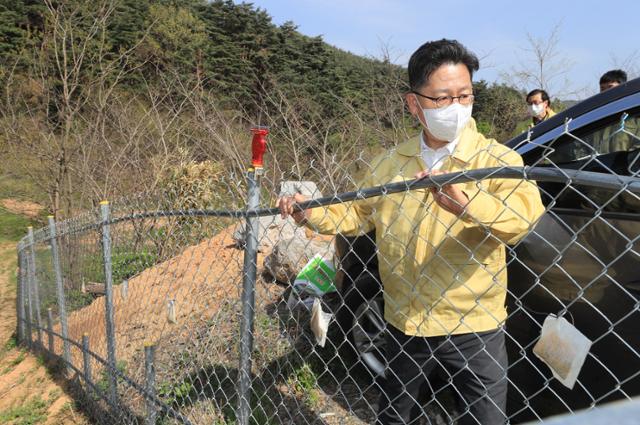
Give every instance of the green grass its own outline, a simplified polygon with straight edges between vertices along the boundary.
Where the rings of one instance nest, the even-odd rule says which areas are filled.
[[[127,279],[154,265],[157,259],[157,255],[147,250],[145,250],[138,252],[115,252],[112,256],[113,280],[116,284],[122,282],[122,280]]]
[[[18,356],[14,359],[4,368],[0,374],[1,376],[10,372],[27,357],[24,351],[21,351]]]
[[[60,409],[60,413],[65,413],[73,410],[74,406],[74,403],[72,402],[66,402]]]
[[[62,390],[58,388],[51,390],[48,395],[48,400],[49,400],[53,401],[58,399],[62,394]]]
[[[183,405],[188,401],[190,396],[194,395],[194,387],[192,383],[186,380],[178,383],[170,383],[166,382],[159,385],[158,395],[169,404],[174,405]]]
[[[107,394],[109,390],[110,382],[109,375],[110,377],[110,371],[106,367],[101,371],[100,378],[96,384],[98,388],[102,393]],[[125,361],[121,360],[116,362],[116,368],[122,375],[127,375],[127,365]],[[118,376],[117,375],[116,380],[117,384],[123,384],[123,379]]]
[[[82,308],[88,305],[93,301],[94,297],[89,293],[84,293],[79,289],[67,289],[65,292],[67,303],[67,307],[70,311],[74,311],[78,309]]]
[[[17,366],[19,364],[26,358],[26,354],[23,352],[21,352],[15,359],[10,362],[10,365],[13,367]]]
[[[38,226],[37,222],[21,215],[14,214],[5,209],[0,206],[0,241],[9,241],[16,242],[26,235],[28,226]]]
[[[6,173],[0,176],[0,198],[8,198],[24,200],[30,200],[41,203],[46,202],[46,198],[40,189],[35,186],[30,180],[23,177],[17,173]]]
[[[10,408],[1,412],[0,413],[0,423],[7,423],[11,421],[17,425],[29,425],[42,423],[46,421],[47,417],[46,413],[49,406],[49,403],[38,396],[36,396],[24,405]]]
[[[318,378],[312,368],[306,363],[304,363],[295,369],[293,374],[288,378],[288,385],[293,388],[306,399],[310,407],[313,408],[319,404],[319,397],[317,391]]]
[[[135,275],[156,264],[158,257],[149,247],[136,252],[120,249],[114,249],[111,256],[112,266],[112,280],[114,284],[118,284],[127,279]],[[88,281],[99,282],[104,283],[105,279],[102,252],[93,255],[85,257],[82,266],[83,274]]]
[[[42,354],[38,354],[36,358],[37,363],[41,366],[46,366],[46,359],[44,355],[44,354],[40,353]]]
[[[17,347],[17,343],[16,336],[14,335],[12,335],[5,343],[3,347],[2,352],[6,352],[12,350]]]
[[[4,357],[6,353],[16,348],[17,347],[17,343],[15,335],[12,335],[5,343],[0,349],[0,357]],[[16,359],[9,363],[0,373],[0,375],[6,374],[13,370],[17,364],[24,360],[25,356],[24,352],[21,352]]]

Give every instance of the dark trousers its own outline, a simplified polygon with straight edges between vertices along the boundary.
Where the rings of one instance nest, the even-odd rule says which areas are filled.
[[[450,419],[457,420],[458,424],[491,425],[504,424],[506,420],[507,369],[508,363],[503,330],[437,337],[415,337],[406,335],[388,324],[386,352],[387,366],[386,377],[379,403],[378,424],[408,424],[415,420],[418,413],[422,411],[420,390],[432,371],[439,365],[445,369],[462,404],[462,417]]]

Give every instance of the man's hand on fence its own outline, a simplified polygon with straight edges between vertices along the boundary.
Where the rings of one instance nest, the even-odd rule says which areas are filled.
[[[458,185],[446,184],[439,187],[433,187],[430,189],[435,201],[440,207],[457,216],[461,216],[464,212],[469,201],[469,199],[465,193],[460,189]],[[425,170],[416,174],[417,179],[431,176],[435,176],[444,174],[443,172],[438,170],[430,171]]]
[[[293,196],[287,196],[280,198],[278,202],[278,206],[280,210],[281,217],[284,218],[290,216],[294,219],[297,224],[303,224],[306,222],[309,213],[308,210],[301,211],[297,210],[294,210],[293,205],[296,203],[300,203],[308,200],[309,198],[301,194],[296,194]]]

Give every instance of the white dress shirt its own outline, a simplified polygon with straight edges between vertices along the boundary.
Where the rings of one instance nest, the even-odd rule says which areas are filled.
[[[423,132],[420,133],[421,143],[421,156],[427,167],[431,171],[439,170],[447,157],[453,154],[460,138],[457,138],[439,149],[433,149],[426,145]]]

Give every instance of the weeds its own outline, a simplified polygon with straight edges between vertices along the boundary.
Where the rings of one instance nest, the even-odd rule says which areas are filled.
[[[44,400],[40,396],[36,396],[24,405],[10,408],[10,409],[0,412],[0,423],[7,423],[11,421],[17,425],[30,425],[45,422],[47,418],[46,413],[50,403]]]
[[[105,367],[101,372],[101,378],[97,381],[96,385],[99,390],[103,393],[107,393],[109,386],[111,371]],[[117,361],[116,365],[116,369],[123,375],[127,375],[127,366],[125,361]],[[121,377],[117,375],[117,383],[119,384],[123,381]]]
[[[315,408],[319,403],[319,396],[317,390],[318,379],[312,368],[305,362],[299,367],[295,369],[293,374],[288,378],[287,383],[295,392],[297,397],[303,397],[309,401],[310,407]]]
[[[183,405],[189,401],[189,396],[194,392],[194,387],[192,383],[188,381],[181,381],[183,382],[171,384],[166,382],[159,385],[158,391],[158,395],[164,399],[168,403],[172,405]]]
[[[26,234],[27,227],[34,224],[31,220],[21,215],[14,214],[5,209],[0,206],[0,240],[13,241],[17,241]]]
[[[17,347],[17,339],[14,333],[5,344],[3,348],[4,352],[9,351]]]
[[[14,367],[21,363],[26,357],[26,353],[24,352],[20,352],[20,354],[14,359],[10,362],[10,366]]]
[[[50,391],[48,395],[48,399],[51,401],[56,400],[62,395],[62,391],[58,388],[55,388]]]

